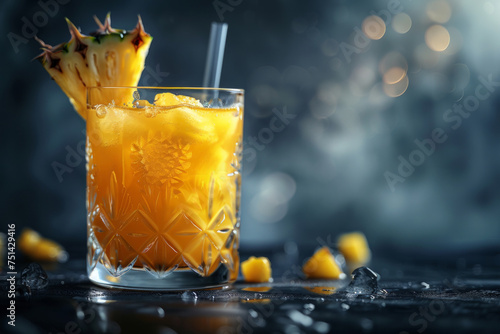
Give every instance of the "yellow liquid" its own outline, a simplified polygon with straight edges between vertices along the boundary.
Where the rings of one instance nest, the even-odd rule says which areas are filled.
[[[230,280],[235,280],[238,274],[239,258],[238,254],[239,226],[241,141],[243,122],[243,107],[227,109],[213,109],[183,105],[184,106],[133,108],[102,106],[95,110],[89,110],[87,121],[87,195],[89,239],[94,250],[89,259],[91,266],[98,262],[102,263],[112,275],[117,276],[131,268],[147,270],[155,276],[162,277],[175,270],[192,270],[203,276],[208,276],[215,272],[220,265],[226,266],[230,273]]]

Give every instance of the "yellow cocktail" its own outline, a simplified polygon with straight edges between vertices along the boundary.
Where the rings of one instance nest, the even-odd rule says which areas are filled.
[[[91,88],[89,92],[87,120],[87,194],[89,246],[88,270],[90,279],[98,284],[129,288],[158,289],[180,289],[221,285],[235,280],[238,273],[239,218],[243,116],[243,94],[242,90],[204,89],[101,88]]]

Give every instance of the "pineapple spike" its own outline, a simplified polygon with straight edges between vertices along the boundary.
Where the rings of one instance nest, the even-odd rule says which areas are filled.
[[[130,32],[135,35],[134,39],[131,41],[136,51],[144,44],[144,40],[143,38],[149,35],[145,32],[140,15],[138,15],[138,22],[134,30]]]
[[[111,23],[110,12],[108,12],[105,19],[104,26],[105,29],[111,32],[113,30],[115,30],[111,28]]]
[[[139,35],[145,35],[145,31],[142,20],[140,15],[138,15],[138,22],[134,30],[134,31],[138,31]]]
[[[99,28],[99,30],[104,30],[104,26],[96,15],[93,16],[93,17],[95,21]]]
[[[51,45],[47,44],[42,40],[35,35],[34,38],[42,47],[42,49],[52,49],[53,47]]]
[[[32,61],[36,60],[40,60],[40,61],[43,65],[44,61],[43,59],[46,54],[47,49],[41,49],[44,50],[43,52],[36,56],[32,59],[30,60]]]
[[[110,12],[108,12],[104,21],[104,25],[95,15],[94,18],[94,19],[99,27],[98,32],[105,34],[113,33],[117,32],[115,28],[114,30],[111,26],[111,23]]]
[[[48,55],[48,52],[53,48],[51,45],[47,44],[42,40],[36,36],[34,36],[34,38],[41,46],[41,50],[43,50],[43,52],[38,55],[31,60],[32,61],[38,59],[43,63],[46,62],[46,59]]]
[[[70,33],[71,33],[72,39],[76,39],[80,40],[84,37],[76,26],[67,18],[65,18],[66,22],[67,22]]]
[[[80,54],[85,60],[88,47],[88,45],[84,42],[83,38],[85,37],[68,18],[66,18],[66,21],[72,37],[71,36],[70,44],[73,40],[75,44],[75,47],[74,52],[76,53],[80,53]]]

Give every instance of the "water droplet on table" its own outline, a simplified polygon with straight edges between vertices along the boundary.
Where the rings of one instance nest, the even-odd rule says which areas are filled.
[[[196,292],[192,291],[186,291],[182,293],[181,298],[182,300],[186,302],[195,301],[198,299],[198,296]]]
[[[314,304],[310,303],[306,303],[308,304],[304,304],[303,309],[304,307],[304,312],[307,314],[312,312],[315,308]]]

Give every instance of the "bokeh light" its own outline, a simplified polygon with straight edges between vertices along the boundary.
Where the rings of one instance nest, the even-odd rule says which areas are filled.
[[[443,0],[440,0],[429,3],[426,8],[426,12],[429,19],[438,23],[445,23],[449,21],[451,17],[451,12],[452,14],[451,8],[448,2]]]
[[[386,31],[386,27],[384,21],[379,17],[375,15],[370,15],[372,16],[368,16],[363,22],[362,25],[362,30],[365,35],[369,38],[373,40],[377,40],[381,39],[384,35]]]
[[[397,97],[403,94],[407,90],[409,82],[407,74],[408,68],[408,63],[405,57],[400,52],[393,51],[386,54],[379,62],[379,71],[383,79],[382,89],[385,94],[390,97]]]
[[[386,95],[390,97],[396,97],[400,96],[405,93],[409,85],[409,80],[407,75],[405,74],[403,78],[397,82],[393,84],[389,84],[384,82],[383,87],[383,89]]]
[[[392,27],[397,33],[404,34],[408,32],[411,29],[412,23],[410,16],[405,13],[399,13],[394,16],[394,17],[392,21]]]
[[[388,53],[380,60],[379,65],[379,71],[381,75],[386,75],[384,74],[393,68],[398,67],[402,69],[406,72],[408,69],[408,64],[406,58],[400,53],[396,51],[393,51]]]
[[[393,67],[384,73],[383,78],[384,83],[389,84],[393,84],[397,83],[402,80],[405,76],[406,72],[403,68],[399,67]]]
[[[263,178],[260,183],[259,191],[252,199],[250,203],[251,213],[256,220],[263,223],[273,223],[283,219],[288,210],[288,202],[294,195],[296,191],[296,181],[289,175],[284,173],[278,172],[277,173],[273,173]]]
[[[450,35],[447,29],[440,25],[433,25],[426,30],[425,36],[425,40],[426,44],[431,50],[439,52],[443,51],[447,49],[450,43]]]

